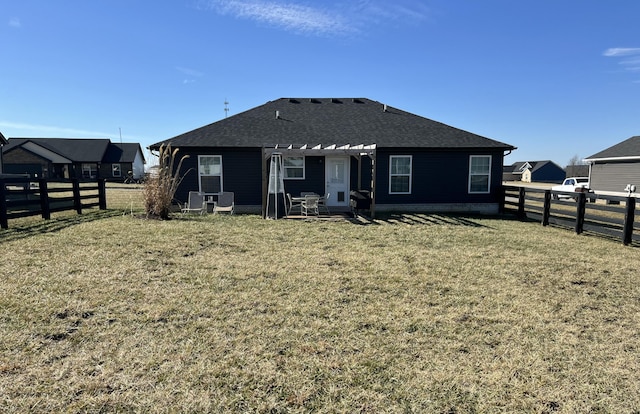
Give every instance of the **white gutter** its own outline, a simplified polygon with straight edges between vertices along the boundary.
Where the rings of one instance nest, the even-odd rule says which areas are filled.
[[[626,156],[622,157],[616,157],[596,158],[590,158],[584,159],[585,162],[589,162],[608,161],[621,161],[636,160],[640,160],[640,156]]]

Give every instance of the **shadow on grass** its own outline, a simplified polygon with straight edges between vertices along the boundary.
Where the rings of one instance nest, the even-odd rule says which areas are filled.
[[[379,214],[374,220],[364,216],[359,216],[351,220],[352,223],[359,225],[376,225],[387,224],[392,225],[396,224],[411,225],[451,225],[473,227],[489,227],[478,222],[476,219],[481,219],[496,218],[496,216],[491,216],[485,215],[481,216],[434,213],[416,213],[410,214],[406,213],[402,214],[397,213]],[[499,216],[500,219],[509,219],[509,216]]]
[[[45,233],[53,233],[77,225],[122,215],[122,210],[98,210],[94,211],[89,211],[82,214],[72,214],[55,217],[48,220],[36,217],[32,217],[27,219],[17,219],[9,221],[9,229],[0,229],[0,241],[12,241],[24,239],[37,235]]]

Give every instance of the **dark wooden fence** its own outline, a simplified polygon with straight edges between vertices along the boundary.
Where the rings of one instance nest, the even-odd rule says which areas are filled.
[[[619,239],[626,245],[640,244],[640,223],[634,219],[638,200],[634,197],[627,197],[596,195],[592,193],[570,193],[516,186],[504,186],[504,202],[502,208],[503,212],[516,214],[520,219],[532,219],[539,220],[544,227],[550,224],[572,228],[578,234],[585,232],[590,232]]]
[[[34,179],[19,177],[13,178],[0,178],[0,228],[8,229],[8,220],[23,217],[41,215],[43,219],[50,219],[51,213],[69,210],[75,210],[78,214],[82,214],[82,210],[87,208],[98,207],[102,210],[106,209],[106,189],[104,180],[91,181]]]

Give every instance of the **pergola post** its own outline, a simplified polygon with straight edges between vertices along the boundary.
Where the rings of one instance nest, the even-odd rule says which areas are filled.
[[[373,153],[369,155],[371,159],[372,167],[371,190],[370,195],[371,199],[370,210],[371,218],[374,219],[375,217],[375,212],[376,178],[377,168],[376,157],[376,153],[374,150]]]

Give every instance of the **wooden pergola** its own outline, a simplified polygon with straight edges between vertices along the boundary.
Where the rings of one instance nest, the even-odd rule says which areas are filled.
[[[298,145],[292,144],[276,144],[262,146],[262,215],[266,218],[266,201],[268,190],[268,178],[267,163],[273,153],[280,153],[284,156],[316,156],[339,155],[346,155],[357,158],[358,164],[358,178],[357,180],[358,188],[362,188],[362,157],[369,157],[371,160],[371,201],[370,210],[372,218],[375,217],[375,199],[376,177],[376,144],[342,145],[332,144],[327,146],[302,144]]]

